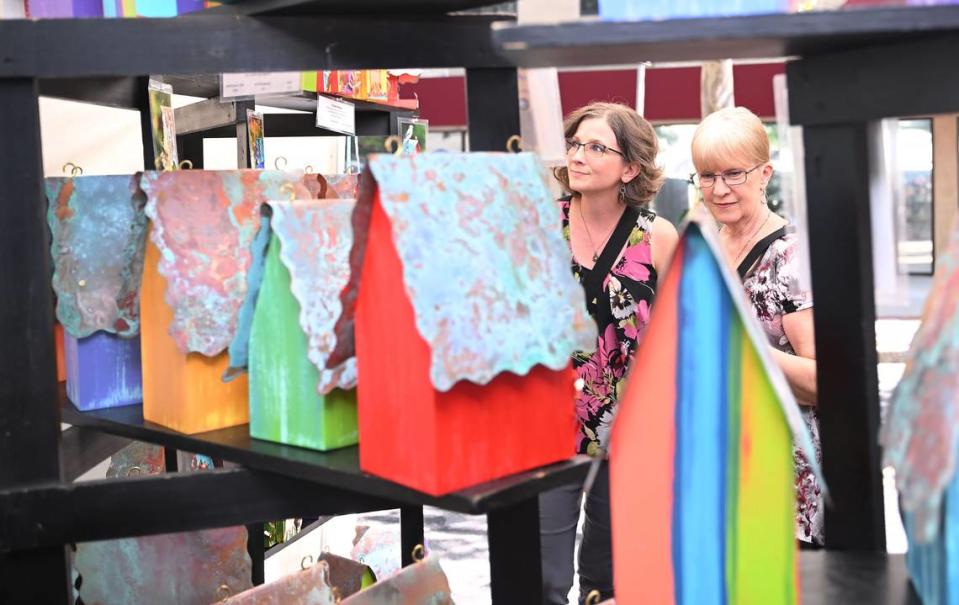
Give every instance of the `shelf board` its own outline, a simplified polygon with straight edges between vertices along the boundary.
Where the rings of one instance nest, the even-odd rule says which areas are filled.
[[[205,10],[202,14],[259,15],[318,15],[351,14],[387,14],[400,15],[423,14],[441,14],[478,8],[499,4],[502,0],[246,0]]]
[[[490,23],[508,18],[501,15],[409,15],[264,16],[198,15],[171,18],[0,20],[0,78],[74,78],[140,76],[147,74],[175,75],[339,69],[464,67],[507,68],[512,66],[496,52],[490,34]]]
[[[213,99],[218,97],[220,92],[219,77],[216,73],[207,75],[173,76],[162,76],[163,81],[171,85],[175,94],[179,94],[207,99]],[[297,93],[285,95],[271,95],[259,96],[255,99],[257,104],[276,108],[310,112],[315,112],[317,92],[304,90]],[[406,100],[407,104],[399,105],[391,105],[385,102],[381,102],[350,98],[332,95],[354,104],[357,112],[369,111],[380,112],[401,112],[412,113],[417,108],[407,105],[411,100]]]
[[[868,9],[806,13],[625,22],[603,21],[582,21],[550,25],[494,25],[493,42],[506,57],[519,66],[529,67],[633,64],[648,61],[656,62],[811,56],[873,45],[919,39],[932,35],[959,32],[959,6],[933,6],[927,7]]]
[[[72,426],[61,433],[61,469],[64,480],[68,482],[73,481],[131,443],[128,439],[82,427]]]
[[[475,486],[446,496],[434,497],[360,471],[358,446],[323,452],[250,438],[248,424],[194,435],[183,434],[143,420],[141,404],[80,413],[60,389],[62,421],[77,426],[90,428],[132,439],[225,459],[253,469],[266,471],[345,489],[406,504],[426,505],[469,514],[484,514],[493,510],[518,503],[547,490],[584,479],[588,471],[590,458],[584,456]]]

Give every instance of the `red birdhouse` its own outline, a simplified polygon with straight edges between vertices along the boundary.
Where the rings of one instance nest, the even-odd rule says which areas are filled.
[[[595,325],[586,312],[583,293],[569,271],[569,251],[561,233],[559,210],[545,185],[545,172],[532,154],[473,154],[373,156],[363,177],[354,222],[353,287],[346,289],[344,309],[351,309],[354,295],[361,469],[435,496],[568,458],[574,454],[574,378],[569,361],[570,353],[595,346]]]

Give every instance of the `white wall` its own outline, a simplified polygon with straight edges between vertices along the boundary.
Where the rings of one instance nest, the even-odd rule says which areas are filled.
[[[62,176],[64,163],[70,162],[81,166],[85,175],[102,174],[128,174],[143,169],[139,111],[111,108],[57,99],[40,98],[41,132],[45,176]],[[288,169],[301,169],[311,164],[313,171],[328,174],[342,173],[345,168],[345,137],[291,137],[270,139],[267,119],[266,168],[273,168],[275,159],[284,156]],[[208,169],[236,169],[236,139],[206,139],[204,146],[204,166]],[[190,102],[188,98],[175,98],[175,105],[179,106]]]
[[[40,98],[41,132],[45,176],[58,176],[63,174],[63,166],[67,161],[81,166],[85,174],[127,174],[143,169],[142,149],[138,111],[104,107],[56,99]]]

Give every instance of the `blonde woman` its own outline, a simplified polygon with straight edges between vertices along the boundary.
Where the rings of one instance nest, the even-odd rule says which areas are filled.
[[[813,304],[811,292],[800,285],[798,275],[797,240],[784,219],[767,208],[765,191],[773,172],[769,150],[769,140],[762,122],[746,108],[736,107],[717,111],[703,120],[696,130],[692,142],[692,155],[696,172],[692,178],[702,194],[703,202],[720,225],[719,238],[726,263],[739,274],[752,309],[767,335],[774,358],[782,370],[798,402],[813,439],[817,457],[821,458],[817,417],[816,368],[813,329]],[[823,543],[822,505],[819,488],[808,462],[798,450],[794,450],[797,500],[796,530],[798,539],[805,545],[819,546]]]
[[[569,195],[560,201],[564,234],[571,248],[571,269],[586,291],[588,307],[600,330],[596,350],[576,353],[572,358],[580,386],[575,403],[579,424],[578,453],[604,457],[611,423],[624,379],[644,331],[655,296],[658,274],[665,266],[678,238],[674,227],[647,208],[662,183],[661,171],[656,167],[657,139],[651,125],[628,106],[595,102],[570,114],[564,124],[567,150],[566,165],[555,174]],[[545,493],[540,498],[541,537],[545,603],[565,605],[573,582],[573,556],[576,528],[584,495],[582,486],[572,486]],[[599,590],[604,599],[612,595],[608,470],[604,462],[592,488],[585,496],[584,538],[579,552],[580,602],[593,590]]]

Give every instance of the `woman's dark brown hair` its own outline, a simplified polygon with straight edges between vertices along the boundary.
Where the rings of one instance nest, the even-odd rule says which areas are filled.
[[[581,122],[587,119],[599,118],[604,119],[614,133],[618,147],[623,153],[626,162],[636,164],[640,170],[636,177],[625,185],[625,194],[621,199],[627,204],[644,208],[653,200],[661,186],[663,179],[663,172],[654,164],[658,153],[658,141],[652,125],[629,106],[615,103],[595,102],[569,113],[564,122],[564,136],[568,139],[574,136]],[[577,194],[570,186],[566,165],[553,170],[554,175],[568,193]]]

